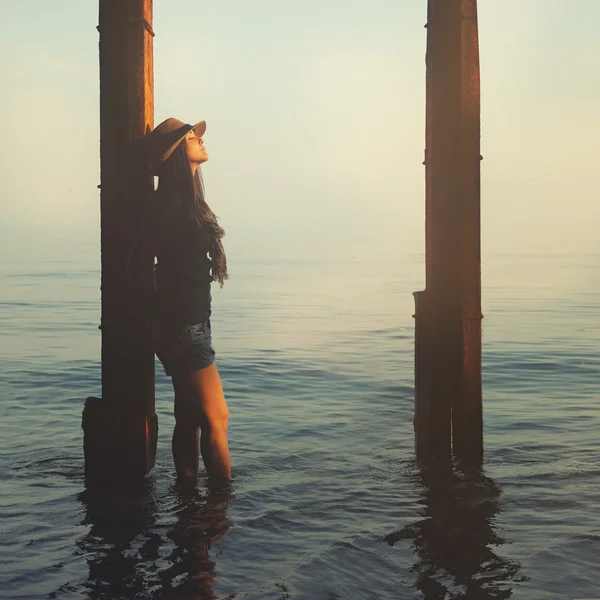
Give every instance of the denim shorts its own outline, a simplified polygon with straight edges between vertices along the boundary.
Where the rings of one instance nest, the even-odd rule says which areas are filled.
[[[185,325],[166,335],[155,342],[155,352],[162,364],[167,376],[171,376],[175,374],[203,369],[209,366],[214,362],[215,354],[211,344],[210,320],[203,323]]]

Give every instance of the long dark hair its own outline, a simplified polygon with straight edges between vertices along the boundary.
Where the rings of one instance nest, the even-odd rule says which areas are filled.
[[[229,278],[227,271],[227,263],[226,256],[222,241],[225,231],[218,223],[218,219],[206,202],[204,196],[204,188],[199,166],[193,175],[188,160],[184,142],[181,142],[172,154],[161,167],[158,173],[159,179],[159,187],[173,188],[183,202],[183,210],[186,216],[198,225],[203,227],[209,232],[211,240],[210,256],[212,261],[212,277],[223,287],[224,281]]]

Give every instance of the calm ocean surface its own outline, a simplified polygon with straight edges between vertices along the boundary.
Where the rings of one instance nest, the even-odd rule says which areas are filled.
[[[99,268],[94,239],[56,255],[7,258],[0,267],[0,392],[2,399],[0,481],[0,597],[14,599],[60,598],[121,599],[290,599],[294,600],[600,598],[600,255],[528,256],[483,254],[485,468],[482,477],[426,472],[415,464],[413,452],[413,291],[424,288],[423,256],[413,254],[394,261],[232,261],[231,278],[223,290],[213,287],[213,342],[231,413],[230,436],[234,481],[232,493],[210,491],[202,479],[194,495],[176,489],[169,441],[173,425],[171,385],[157,362],[158,455],[154,471],[140,487],[117,494],[84,489],[81,417],[85,397],[100,394]]]

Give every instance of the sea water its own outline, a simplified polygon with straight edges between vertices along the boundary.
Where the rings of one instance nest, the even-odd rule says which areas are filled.
[[[202,476],[195,491],[176,487],[169,441],[173,426],[171,383],[157,361],[156,404],[160,427],[156,466],[146,480],[121,491],[86,489],[83,476],[81,413],[86,396],[100,396],[100,277],[95,238],[61,255],[9,257],[0,267],[0,375],[2,446],[0,465],[0,598],[180,599],[205,598],[328,600],[486,598],[600,598],[600,460],[599,353],[600,257],[596,255],[520,255],[483,253],[483,357],[485,466],[481,475],[423,468],[414,461],[413,292],[424,288],[424,256],[412,253],[388,259],[243,260],[230,263],[231,278],[222,291],[213,285],[213,343],[231,415],[229,435],[234,482],[229,490],[214,490]]]

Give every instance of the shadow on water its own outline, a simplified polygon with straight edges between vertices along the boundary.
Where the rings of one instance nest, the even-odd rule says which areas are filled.
[[[520,563],[502,558],[494,550],[507,542],[495,530],[494,521],[500,511],[500,500],[501,490],[494,481],[478,470],[462,470],[450,464],[427,465],[414,465],[413,477],[416,488],[421,490],[422,518],[385,538],[389,546],[410,539],[417,560],[411,570],[415,575],[414,589],[419,590],[426,600],[441,600],[447,598],[477,600],[507,599],[513,595],[511,583],[528,580],[519,574],[521,567]]]
[[[90,600],[116,600],[134,598],[160,600],[214,599],[213,585],[216,577],[216,562],[210,554],[211,545],[232,527],[226,512],[234,498],[233,488],[228,484],[222,485],[207,484],[202,491],[195,486],[174,485],[165,501],[174,505],[166,509],[174,522],[163,524],[165,507],[159,510],[154,480],[148,479],[117,490],[88,487],[78,497],[85,510],[83,524],[90,527],[88,534],[77,542],[88,563],[89,577],[84,586]]]

